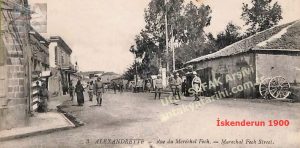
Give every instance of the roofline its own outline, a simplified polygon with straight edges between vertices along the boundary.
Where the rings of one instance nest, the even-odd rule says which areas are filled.
[[[69,44],[65,44],[67,43],[59,36],[51,36],[50,38],[50,42],[56,42],[60,45],[65,49],[66,49],[66,50],[70,55],[72,53],[72,49],[67,45]]]
[[[227,57],[240,55],[244,54],[253,53],[266,52],[270,53],[270,54],[274,54],[276,53],[271,53],[269,52],[291,52],[295,53],[293,52],[299,52],[300,54],[300,49],[256,49],[252,48],[252,49],[247,50],[249,51],[238,53],[238,54],[223,56],[218,57],[210,59],[206,59],[199,61],[195,61],[187,63],[184,64],[184,66],[190,65],[196,63],[204,62],[213,60],[222,58],[226,58]]]
[[[250,50],[243,52],[242,52],[235,54],[231,55],[221,56],[209,59],[205,59],[200,61],[193,61],[188,63],[188,62],[183,65],[186,66],[196,63],[198,63],[202,62],[211,61],[216,59],[225,58],[232,56],[236,56],[244,54],[253,53],[254,53],[254,51],[250,49]]]
[[[30,27],[30,31],[34,32],[29,34],[33,36],[37,39],[39,40],[37,41],[44,41],[47,46],[48,47],[50,43],[51,42],[47,41],[45,37],[44,37],[31,26]]]
[[[277,27],[282,27],[279,32],[283,29],[286,28],[288,28],[292,26],[300,20],[295,20],[297,21],[292,21],[292,22],[280,25],[277,25],[262,31],[258,32],[257,33],[250,36],[246,38],[229,45],[213,53],[201,56],[197,58],[195,58],[186,62],[186,63],[183,64],[185,65],[189,65],[187,64],[195,63],[203,61],[210,60],[218,58],[230,56],[235,55],[242,53],[248,52],[249,50],[253,50],[251,49],[256,47],[248,47],[248,49],[239,53],[231,54],[232,55],[219,56],[207,59],[201,59],[196,61],[192,61],[201,57],[202,57],[215,54],[218,52],[219,52],[227,48],[230,48],[230,46],[234,46],[240,44],[240,43],[250,39],[257,35],[261,34],[261,33],[269,31]],[[271,35],[272,36],[275,34]],[[263,50],[262,48],[261,50]]]

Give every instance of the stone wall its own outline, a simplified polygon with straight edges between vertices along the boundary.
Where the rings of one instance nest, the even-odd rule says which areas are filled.
[[[25,126],[28,118],[28,102],[26,98],[26,85],[27,79],[25,66],[26,50],[28,43],[28,19],[27,14],[29,14],[22,1],[20,0],[2,0],[1,7],[1,41],[3,44],[2,49],[4,61],[0,68],[0,76],[1,74],[0,82],[2,86],[4,86],[1,90],[2,92],[0,98],[0,130],[13,128],[14,127]]]

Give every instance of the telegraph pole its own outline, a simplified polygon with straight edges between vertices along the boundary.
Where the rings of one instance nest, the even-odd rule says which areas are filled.
[[[138,49],[134,48],[135,58],[135,85],[134,92],[137,93],[138,92],[137,89],[137,85],[138,79],[137,81],[138,77],[137,79],[138,75],[137,64],[137,50]]]
[[[175,68],[175,56],[174,45],[174,41],[175,39],[173,37],[173,28],[171,25],[171,43],[172,57],[173,65],[172,63],[173,67],[173,73],[176,69]]]
[[[166,71],[169,72],[169,63],[168,59],[169,55],[169,50],[168,46],[169,48],[168,40],[169,42],[168,35],[168,26],[167,11],[167,0],[164,0],[165,6],[165,10],[166,8],[165,13],[165,17],[164,15],[165,19],[165,32],[166,46]]]

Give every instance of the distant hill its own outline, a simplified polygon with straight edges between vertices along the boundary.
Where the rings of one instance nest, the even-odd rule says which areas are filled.
[[[112,72],[106,72],[102,74],[102,76],[109,75],[119,75],[119,74]]]

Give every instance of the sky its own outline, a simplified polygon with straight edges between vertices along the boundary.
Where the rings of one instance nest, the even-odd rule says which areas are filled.
[[[73,64],[77,61],[81,71],[89,71],[94,70],[115,72],[121,74],[132,64],[134,57],[129,51],[129,47],[134,43],[134,38],[145,25],[144,16],[144,10],[147,6],[150,0],[29,0],[29,4],[40,3],[47,3],[47,32],[41,34],[46,37],[57,35],[61,36],[65,41],[73,50],[72,57]],[[202,3],[210,5],[212,9],[212,18],[211,25],[205,30],[208,32],[212,32],[214,35],[223,30],[227,23],[231,21],[236,24],[242,26],[244,22],[240,18],[242,3],[245,2],[250,2],[250,0],[198,0],[198,3]],[[300,0],[278,0],[282,6],[284,19],[279,23],[286,23],[300,18]]]

